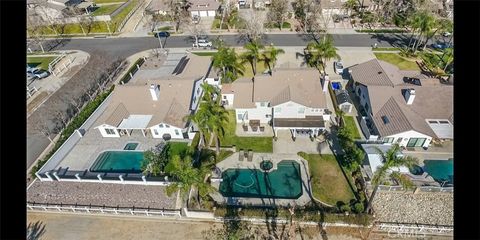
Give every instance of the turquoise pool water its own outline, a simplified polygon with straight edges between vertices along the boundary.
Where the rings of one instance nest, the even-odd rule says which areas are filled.
[[[448,159],[450,160],[424,160],[424,170],[437,181],[441,183],[445,181],[450,184],[453,184],[453,159]]]
[[[140,143],[127,143],[124,148],[124,150],[135,150],[139,144]]]
[[[106,151],[100,154],[90,169],[91,172],[101,172],[124,173],[141,173],[141,163],[144,159],[144,155],[143,151],[135,151],[129,150],[127,151]]]
[[[302,184],[301,179],[300,166],[297,162],[290,160],[283,160],[277,164],[277,169],[267,173],[258,169],[228,169],[222,173],[222,177],[223,181],[220,183],[219,192],[225,197],[237,197],[260,198],[269,198],[298,199],[302,194]]]

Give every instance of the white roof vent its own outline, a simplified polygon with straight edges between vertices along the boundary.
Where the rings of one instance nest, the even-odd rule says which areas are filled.
[[[160,92],[160,85],[151,84],[150,87],[150,93],[153,101],[158,101]]]

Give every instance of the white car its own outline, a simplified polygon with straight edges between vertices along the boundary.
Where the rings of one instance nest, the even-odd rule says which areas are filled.
[[[340,75],[343,74],[344,67],[343,66],[343,65],[341,61],[335,61],[334,64],[334,69],[335,73],[340,74]]]
[[[211,49],[212,45],[212,42],[211,42],[206,39],[198,39],[197,43],[193,43],[193,47],[195,48],[196,47],[201,47],[205,48],[210,47]]]
[[[38,79],[42,79],[50,75],[49,72],[41,69],[37,69],[33,71],[32,74]]]

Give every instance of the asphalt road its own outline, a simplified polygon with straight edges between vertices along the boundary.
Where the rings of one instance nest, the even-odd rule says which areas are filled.
[[[134,38],[130,37],[126,38],[109,38],[87,39],[65,39],[63,43],[52,50],[83,50],[91,54],[97,51],[104,51],[119,57],[127,57],[141,51],[159,47],[158,39],[153,37],[148,37]],[[375,42],[380,47],[385,47],[398,46],[408,42],[409,35],[399,34],[338,34],[333,36],[336,47],[367,47],[372,46]],[[311,39],[307,35],[299,34],[271,34],[266,36],[262,39],[266,45],[272,43],[278,46],[305,46]],[[188,48],[192,46],[193,39],[188,36],[172,36],[165,40],[165,48]],[[217,35],[222,39],[230,46],[241,46],[246,42],[238,36],[240,35]],[[210,36],[211,40],[217,36]]]
[[[112,60],[117,57],[122,59],[141,51],[159,47],[158,39],[153,37],[147,37],[135,38],[131,37],[125,38],[111,38],[75,39],[49,40],[45,45],[51,45],[50,50],[83,50],[91,55],[98,54],[107,54]],[[376,43],[378,47],[382,47],[403,46],[408,44],[409,34],[332,34],[336,47],[368,47]],[[271,34],[269,35],[264,35],[263,41],[266,45],[272,43],[276,46],[306,46],[312,39],[303,34]],[[41,134],[35,133],[27,130],[27,166],[29,167],[41,153],[49,145],[49,140]],[[194,39],[188,36],[172,36],[165,40],[164,48],[190,48]],[[230,46],[241,46],[246,42],[238,36],[240,35],[217,35],[222,39]],[[35,50],[40,47],[31,45],[30,48]],[[212,39],[218,36],[211,36]],[[76,74],[82,74],[82,71]],[[39,112],[36,114],[43,114]]]

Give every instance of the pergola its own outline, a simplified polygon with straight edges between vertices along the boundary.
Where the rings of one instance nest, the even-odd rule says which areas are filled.
[[[146,136],[146,131],[148,128],[148,124],[150,121],[152,117],[152,115],[131,115],[127,118],[122,120],[121,124],[116,128],[119,130],[126,130],[128,136],[129,136],[131,135],[131,131],[136,130],[141,130],[142,133],[145,138]]]

